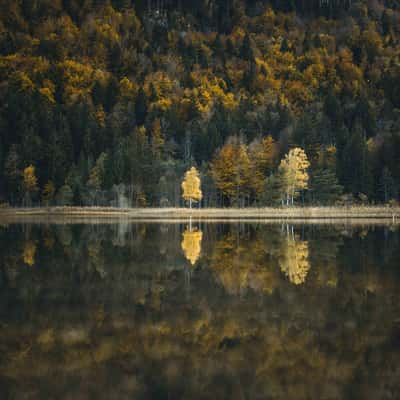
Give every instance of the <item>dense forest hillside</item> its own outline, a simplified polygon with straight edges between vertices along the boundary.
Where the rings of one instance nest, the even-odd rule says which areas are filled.
[[[315,204],[363,202],[378,203],[398,200],[400,185],[400,1],[306,0],[175,0],[2,0],[0,6],[0,202],[15,205],[35,204],[141,206],[149,205],[174,206],[181,204],[181,181],[186,170],[195,165],[200,172],[203,195],[202,206],[229,205],[271,205],[281,203],[283,190],[282,160],[291,148],[305,150],[308,182],[296,192],[296,201]]]

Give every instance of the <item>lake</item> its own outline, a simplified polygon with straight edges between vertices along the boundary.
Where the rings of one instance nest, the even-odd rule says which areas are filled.
[[[344,222],[330,223],[273,222],[163,223],[116,222],[66,223],[16,223],[0,226],[0,399],[309,399],[400,399],[400,232],[398,226],[374,221],[352,224]]]

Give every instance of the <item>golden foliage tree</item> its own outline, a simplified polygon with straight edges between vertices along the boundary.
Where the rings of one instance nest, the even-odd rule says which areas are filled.
[[[281,176],[283,188],[285,195],[286,204],[292,203],[293,204],[295,196],[302,190],[308,187],[309,176],[307,171],[310,164],[304,151],[300,148],[292,148],[281,162],[279,168]]]
[[[192,206],[192,201],[199,202],[202,198],[201,183],[198,171],[195,167],[190,168],[185,174],[184,179],[181,186],[182,188],[182,196],[185,201],[189,201],[190,209]]]
[[[35,167],[32,165],[27,166],[23,171],[23,185],[27,202],[28,203],[30,204],[31,198],[37,191],[38,189],[38,185],[37,178],[35,174]]]
[[[201,243],[203,234],[201,230],[195,229],[194,230],[186,229],[183,233],[181,246],[185,256],[187,260],[189,260],[192,265],[194,265],[198,259],[200,255],[201,251]]]
[[[224,195],[228,197],[231,203],[239,205],[241,200],[248,196],[251,185],[251,163],[248,152],[247,146],[239,141],[235,141],[224,145],[217,154],[211,164],[211,174],[216,186]]]
[[[249,147],[249,153],[253,167],[253,175],[252,184],[253,188],[256,198],[260,198],[264,191],[266,179],[272,171],[275,164],[276,159],[277,155],[277,148],[276,144],[271,136],[268,136],[263,138],[259,141],[252,143]]]

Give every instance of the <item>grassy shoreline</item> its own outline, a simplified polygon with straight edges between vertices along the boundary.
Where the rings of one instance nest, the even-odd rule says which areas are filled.
[[[106,218],[142,219],[146,220],[181,219],[192,217],[198,219],[219,219],[223,220],[236,219],[280,219],[348,219],[391,219],[396,221],[400,219],[400,207],[370,206],[355,206],[351,207],[300,207],[278,208],[210,208],[198,209],[178,208],[135,208],[123,209],[107,207],[76,207],[22,208],[0,208],[0,220],[5,219],[27,217],[44,217],[95,218],[108,219]]]

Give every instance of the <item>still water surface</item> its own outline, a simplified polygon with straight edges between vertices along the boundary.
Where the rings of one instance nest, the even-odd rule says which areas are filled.
[[[23,223],[0,226],[0,399],[255,399],[400,399],[400,232],[398,227],[389,225],[246,223],[226,223],[193,223],[191,229],[186,224],[170,223],[46,224]]]

